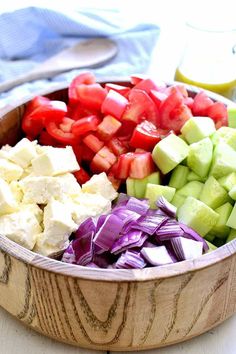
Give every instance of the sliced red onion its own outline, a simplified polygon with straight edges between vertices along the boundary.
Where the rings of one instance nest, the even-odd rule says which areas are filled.
[[[101,254],[94,254],[93,259],[93,263],[94,263],[100,268],[108,268],[108,266],[112,264],[117,260],[117,256],[112,255],[110,252],[105,252]]]
[[[96,268],[101,268],[93,262],[91,262],[86,265],[87,267]]]
[[[98,246],[104,251],[108,251],[112,246],[114,242],[118,237],[121,231],[123,226],[123,222],[120,218],[113,214],[108,214],[110,215],[107,215],[105,220],[103,224],[99,230],[97,232],[94,237],[93,242]]]
[[[61,261],[67,263],[72,264],[76,264],[75,254],[74,250],[72,246],[72,244],[73,240],[72,243],[71,241],[67,248],[64,252]]]
[[[84,235],[88,233],[89,232],[96,232],[96,221],[92,218],[90,217],[88,218],[80,224],[78,229],[75,233],[75,238],[79,238]]]
[[[130,196],[128,196],[128,195],[124,193],[120,193],[117,199],[116,206],[122,206],[126,205],[126,204],[130,198]]]
[[[126,209],[126,207],[118,207],[113,209],[112,213],[121,219],[124,223],[125,224],[130,222],[131,221],[138,220],[140,218],[140,214],[137,213],[133,211]]]
[[[75,254],[75,256],[76,264],[85,266],[86,265],[92,261],[93,257],[93,246],[92,242],[94,234],[94,232],[87,232],[87,233],[72,241],[72,246],[74,250]]]
[[[96,232],[101,228],[104,223],[106,219],[107,215],[100,215],[97,220],[96,231]]]
[[[168,219],[166,223],[161,225],[161,227],[157,229],[156,234],[156,239],[160,241],[163,241],[168,240],[174,237],[179,237],[184,235],[184,232],[177,221],[173,219]]]
[[[184,232],[184,237],[189,238],[194,240],[199,241],[203,243],[203,248],[205,252],[207,252],[209,248],[209,247],[205,239],[200,236],[196,231],[184,224],[180,223],[179,224],[179,225]]]
[[[140,230],[150,235],[152,235],[167,222],[169,218],[161,215],[156,215],[151,215],[141,216],[137,223],[137,225],[134,225],[133,228]]]
[[[161,209],[164,213],[171,217],[176,217],[177,208],[169,202],[162,196],[158,199],[157,203],[157,207]]]
[[[144,200],[140,200],[136,198],[132,197],[131,196],[126,205],[126,207],[127,209],[132,211],[140,215],[146,215],[146,214],[150,207],[149,204],[148,200],[142,199]]]
[[[203,251],[203,243],[201,242],[186,238],[182,237],[176,237],[170,240],[175,253],[179,261],[184,260],[196,258],[202,255]]]
[[[115,264],[115,268],[120,269],[141,269],[145,267],[146,266],[146,262],[145,261],[139,252],[127,250],[124,254],[123,252],[120,257]]]
[[[132,230],[127,233],[123,235],[118,239],[115,241],[111,249],[111,253],[116,254],[120,253],[127,250],[127,249],[135,247],[141,247],[148,237],[148,235],[144,234],[142,231],[138,230]]]
[[[141,249],[141,253],[144,258],[148,263],[152,265],[157,266],[173,263],[173,261],[165,246],[158,246],[156,247],[144,247]]]

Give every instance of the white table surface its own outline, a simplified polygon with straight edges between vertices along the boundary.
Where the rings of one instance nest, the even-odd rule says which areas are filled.
[[[108,353],[104,351],[99,351],[87,350],[63,344],[52,340],[31,330],[10,315],[4,310],[0,308],[0,354],[25,354],[27,350],[33,354],[79,354],[91,354]],[[168,25],[165,27],[157,47],[154,52],[149,70],[150,73],[156,77],[163,80],[169,80],[173,79],[174,72],[181,49],[181,41],[176,26],[176,20],[179,19],[179,25],[181,13],[176,7],[180,7],[180,1],[183,6],[184,0],[175,2],[165,1],[165,5],[158,17],[158,11],[149,11],[149,13],[157,17],[157,23],[160,23],[160,19],[164,17],[163,13],[168,12],[169,20]],[[147,351],[143,351],[144,354],[236,354],[236,315],[235,315],[214,329],[200,336],[185,342],[164,348]],[[4,7],[1,11],[13,9],[15,2],[5,3]],[[30,0],[24,0],[25,5],[29,4]],[[161,1],[156,1],[155,6],[160,5]],[[125,0],[126,6],[132,4]],[[145,0],[146,8],[148,8],[147,0]],[[165,45],[170,42],[172,45]],[[2,3],[0,6],[0,14],[2,5]]]

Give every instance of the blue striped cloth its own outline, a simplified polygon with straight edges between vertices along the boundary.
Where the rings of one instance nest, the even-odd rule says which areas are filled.
[[[107,76],[118,77],[127,76],[133,73],[144,72],[147,70],[150,60],[152,51],[158,39],[160,33],[160,29],[158,25],[151,23],[138,23],[130,25],[125,22],[118,10],[104,9],[81,9],[81,11],[67,12],[62,13],[55,10],[36,7],[30,7],[7,13],[0,14],[0,82],[15,77],[34,68],[38,62],[45,60],[63,49],[79,41],[95,37],[108,37],[116,41],[119,50],[117,56],[105,65],[96,68],[92,70],[98,78],[109,77]],[[46,87],[55,86],[55,82],[70,82],[74,76],[80,72],[79,70],[72,70],[72,71],[61,74],[49,80],[38,80],[31,83],[24,84],[0,95],[0,108],[11,101],[14,98],[21,98],[38,90]]]

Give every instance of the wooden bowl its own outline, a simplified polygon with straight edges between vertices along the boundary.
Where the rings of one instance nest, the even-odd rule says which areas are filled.
[[[0,236],[0,305],[25,324],[37,331],[57,340],[87,348],[105,350],[128,351],[156,348],[184,341],[205,332],[221,323],[235,312],[236,304],[236,239],[216,250],[199,258],[165,266],[134,270],[95,269],[66,264],[34,253],[16,244],[3,236]],[[19,103],[11,107],[7,107],[0,117],[0,144],[15,143],[21,138],[20,122],[26,103]],[[67,89],[63,88],[48,95],[56,99],[67,99]],[[228,104],[230,101],[209,92],[212,98],[220,100]],[[196,88],[188,86],[189,91],[193,96],[198,92]]]

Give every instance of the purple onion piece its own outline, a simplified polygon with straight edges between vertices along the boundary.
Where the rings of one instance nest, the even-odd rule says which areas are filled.
[[[162,196],[158,199],[158,200],[156,204],[159,209],[166,214],[171,217],[176,217],[177,208],[169,202]]]
[[[74,250],[75,254],[75,256],[76,264],[80,265],[84,265],[84,266],[91,262],[93,258],[93,246],[92,242],[94,234],[94,232],[87,232],[87,233],[80,237],[72,241],[72,246]]]
[[[203,243],[201,242],[186,238],[182,237],[178,237],[171,239],[171,243],[176,256],[179,261],[196,258],[202,255],[203,251]]]
[[[96,222],[93,218],[89,217],[79,225],[79,227],[75,233],[75,237],[76,239],[79,238],[85,234],[87,234],[89,232],[96,232]]]
[[[199,241],[203,243],[203,247],[205,253],[206,252],[209,250],[209,247],[205,239],[201,236],[194,230],[188,226],[182,223],[179,223],[179,225],[184,232],[184,237],[189,238],[193,240]]]
[[[141,251],[141,253],[145,260],[150,264],[156,266],[164,265],[173,263],[173,260],[168,251],[164,245],[160,246],[154,247],[143,247]]]
[[[144,259],[140,253],[139,252],[131,251],[127,250],[124,254],[123,252],[120,257],[115,264],[115,268],[120,269],[141,269],[145,267],[146,265],[146,263]]]
[[[141,216],[137,224],[133,228],[140,230],[150,235],[153,235],[161,226],[167,222],[169,218],[161,215],[147,215],[145,216]]]
[[[73,240],[68,246],[66,250],[64,251],[61,261],[67,263],[72,264],[76,264],[75,254],[74,250],[72,246],[72,245]]]
[[[130,195],[129,197],[128,195],[124,193],[120,193],[117,199],[116,206],[125,206],[128,201],[130,199]]]
[[[162,242],[166,240],[169,240],[174,237],[179,237],[184,235],[184,232],[177,221],[173,219],[168,219],[166,223],[161,225],[161,226],[156,232],[156,239]]]
[[[94,237],[93,242],[98,246],[104,251],[108,251],[112,246],[115,240],[118,238],[124,224],[122,220],[115,215],[114,214],[111,214],[107,215],[105,220],[103,224],[99,230],[97,232]]]
[[[127,233],[123,235],[118,239],[115,241],[111,249],[111,253],[117,254],[127,250],[127,249],[135,247],[141,247],[148,237],[148,235],[144,234],[142,231],[138,230],[132,230]]]
[[[149,204],[148,200],[140,200],[136,198],[132,197],[131,196],[126,205],[126,207],[127,209],[132,211],[140,215],[146,215],[146,214],[150,207]]]

